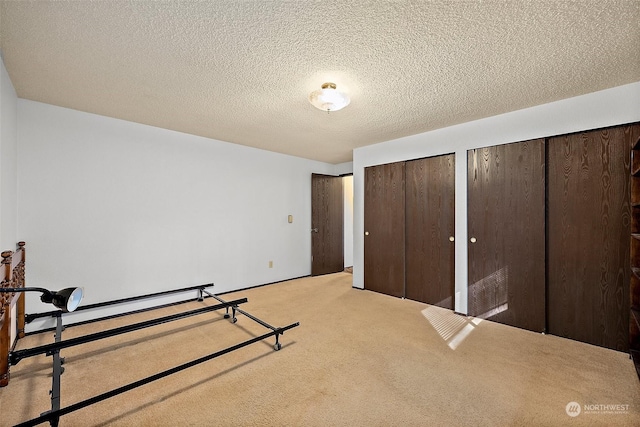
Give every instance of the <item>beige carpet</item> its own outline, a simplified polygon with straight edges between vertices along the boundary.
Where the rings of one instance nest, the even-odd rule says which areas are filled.
[[[282,335],[283,349],[274,352],[272,338],[62,417],[60,426],[491,426],[640,425],[640,384],[628,355],[590,345],[455,315],[448,310],[351,288],[352,276],[344,272],[331,275],[300,279],[226,295],[226,299],[245,296],[250,300],[242,308],[278,326],[300,321],[301,325]],[[62,380],[62,407],[264,333],[265,329],[241,315],[236,325],[222,318],[222,312],[192,318],[61,351],[67,361]],[[6,426],[35,417],[49,408],[51,357],[39,356],[25,360],[13,367],[10,386],[0,390],[1,426]],[[209,300],[101,323],[101,330],[214,303]],[[26,337],[19,344],[19,349],[52,342],[52,333]],[[99,330],[97,324],[66,329],[64,339]],[[577,401],[582,412],[573,418],[566,414],[566,405]]]

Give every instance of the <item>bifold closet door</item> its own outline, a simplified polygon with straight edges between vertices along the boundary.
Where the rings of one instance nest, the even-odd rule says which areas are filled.
[[[454,309],[454,267],[455,245],[454,239],[455,223],[455,154],[446,155],[407,161],[405,168],[406,183],[405,196],[406,216],[405,233],[406,245],[405,296],[410,299],[450,309]]]
[[[365,179],[364,224],[365,229],[364,244],[364,284],[366,289],[399,297],[404,296],[405,242],[405,176],[405,162],[394,163],[369,167],[365,168]]]
[[[630,194],[629,185],[630,163],[630,149],[634,137],[639,137],[638,124],[592,131],[551,138],[548,144],[548,331],[552,334],[626,352],[628,348],[629,331],[630,229]]]
[[[538,332],[545,331],[545,144],[543,139],[472,150],[468,152],[468,269],[468,311],[470,315]]]

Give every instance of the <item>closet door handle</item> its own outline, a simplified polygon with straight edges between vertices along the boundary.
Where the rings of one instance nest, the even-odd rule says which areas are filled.
[[[478,240],[474,237],[471,237],[470,240],[471,243],[476,243],[477,241]]]
[[[450,242],[454,242],[455,241],[455,237],[454,236],[450,236],[449,239]]]

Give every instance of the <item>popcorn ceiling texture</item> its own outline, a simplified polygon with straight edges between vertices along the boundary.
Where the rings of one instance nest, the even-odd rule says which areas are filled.
[[[392,1],[370,0],[346,1],[98,1],[0,1],[0,49],[18,97],[330,163],[350,162],[354,148],[630,83],[640,81],[640,0],[534,1]],[[327,114],[308,104],[307,95],[329,80],[350,94],[352,102],[343,111]]]

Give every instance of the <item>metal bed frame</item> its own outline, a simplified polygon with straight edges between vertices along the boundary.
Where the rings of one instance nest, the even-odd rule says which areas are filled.
[[[226,301],[205,289],[213,286],[213,284],[207,284],[112,301],[80,307],[75,311],[91,309],[169,294],[197,290],[199,294],[195,301],[202,301],[206,298],[212,298],[218,301],[218,304],[115,328],[66,340],[61,339],[65,328],[151,310],[193,301],[193,299],[186,300],[99,318],[64,326],[62,320],[64,313],[60,311],[32,314],[23,316],[27,323],[41,317],[55,317],[56,327],[48,330],[55,330],[55,339],[53,343],[30,348],[10,351],[8,357],[9,365],[15,365],[25,358],[43,354],[52,357],[53,370],[51,394],[51,409],[37,417],[21,423],[16,426],[34,426],[48,421],[52,427],[58,426],[60,417],[83,408],[189,368],[249,345],[275,336],[274,350],[278,351],[282,347],[278,337],[286,331],[299,325],[299,321],[280,328],[273,326],[262,320],[239,308],[239,305],[248,302],[247,298],[243,298]],[[183,364],[174,367],[65,407],[61,407],[60,387],[64,361],[60,354],[62,349],[139,330],[185,318],[215,311],[225,309],[224,318],[230,319],[231,323],[236,323],[238,312],[271,331]],[[40,333],[47,330],[42,330],[34,333]]]

